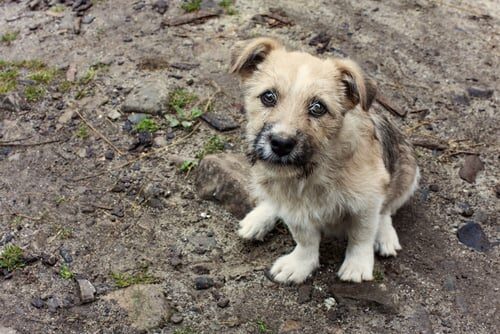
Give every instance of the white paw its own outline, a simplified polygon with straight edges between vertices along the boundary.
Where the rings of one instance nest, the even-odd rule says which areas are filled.
[[[368,281],[373,280],[373,269],[374,263],[373,254],[370,255],[366,254],[354,256],[346,256],[346,257],[338,272],[338,277],[343,281],[348,281],[357,282]]]
[[[304,282],[307,278],[319,265],[319,261],[318,256],[304,257],[299,256],[294,252],[281,257],[275,262],[270,271],[270,273],[275,281],[283,283],[289,283],[289,282],[298,284]]]
[[[242,238],[250,240],[250,239],[263,240],[264,236],[273,228],[273,224],[266,220],[262,221],[263,220],[256,220],[249,215],[243,219],[239,224],[240,227],[238,231],[238,235]]]
[[[387,228],[379,231],[376,238],[374,246],[375,251],[380,255],[385,257],[392,256],[397,256],[397,251],[402,249],[402,248],[399,242],[397,234],[395,230],[392,225]]]

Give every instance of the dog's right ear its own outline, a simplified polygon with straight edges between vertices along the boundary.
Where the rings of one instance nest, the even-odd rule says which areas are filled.
[[[282,45],[277,41],[273,39],[264,37],[250,40],[251,41],[236,46],[236,47],[232,54],[230,72],[239,74],[243,79],[247,78],[257,69],[257,65],[265,60],[266,57],[274,50],[282,48]]]

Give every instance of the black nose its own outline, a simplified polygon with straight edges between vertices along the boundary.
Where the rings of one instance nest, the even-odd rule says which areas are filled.
[[[271,148],[274,153],[281,157],[288,155],[294,148],[296,144],[296,140],[292,138],[286,138],[276,135],[271,135],[270,140]]]

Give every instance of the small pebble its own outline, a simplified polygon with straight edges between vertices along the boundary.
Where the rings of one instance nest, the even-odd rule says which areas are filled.
[[[211,288],[214,284],[214,282],[212,278],[205,276],[200,276],[195,279],[195,289],[198,290],[202,290]]]
[[[39,309],[45,306],[45,302],[39,297],[36,297],[31,300],[31,305],[36,308]]]
[[[171,316],[170,321],[174,324],[178,324],[182,323],[183,319],[182,315],[178,314],[180,313],[176,313]]]
[[[61,247],[59,251],[60,256],[63,258],[66,263],[70,263],[73,262],[73,259],[70,253],[66,248],[62,247]]]
[[[112,150],[107,150],[104,155],[106,160],[113,160],[115,156],[115,152]]]
[[[221,308],[226,308],[229,304],[230,302],[228,298],[222,298],[217,302],[217,306]]]

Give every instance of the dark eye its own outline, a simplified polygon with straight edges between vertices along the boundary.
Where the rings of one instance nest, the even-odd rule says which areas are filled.
[[[319,117],[323,115],[327,112],[327,108],[326,107],[322,102],[318,101],[314,101],[309,105],[308,109],[309,113],[310,114],[315,117]]]
[[[271,90],[266,90],[260,95],[260,99],[264,106],[269,107],[273,107],[276,105],[277,101],[277,95],[275,91]]]

